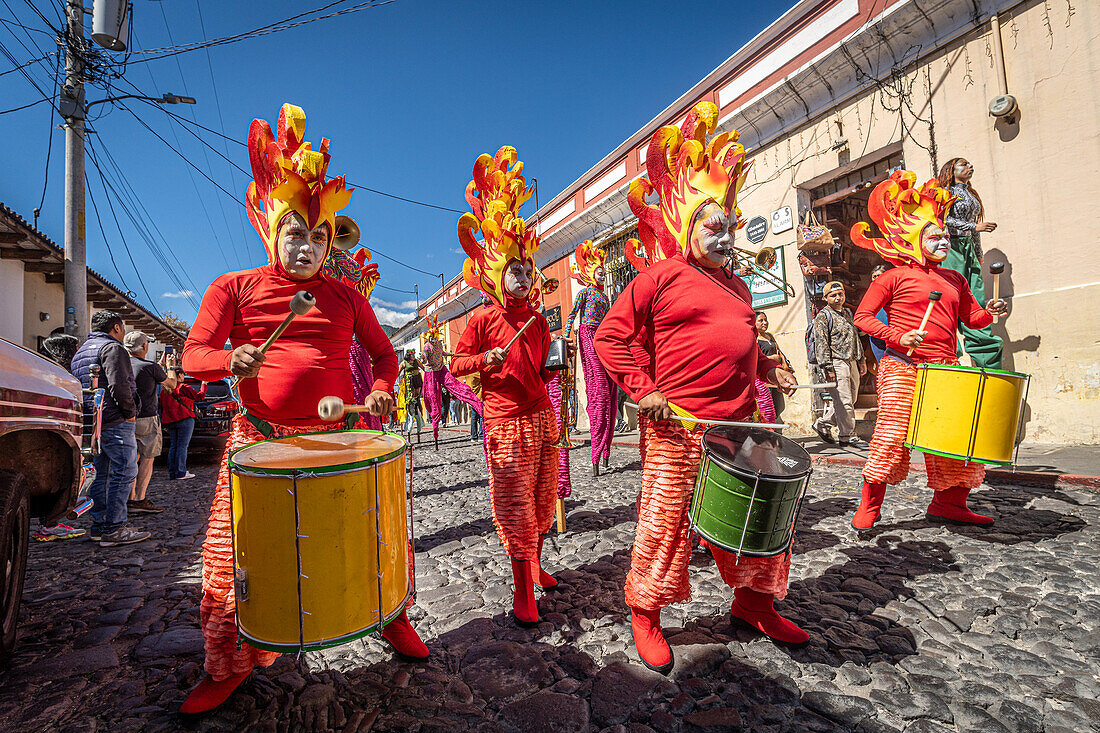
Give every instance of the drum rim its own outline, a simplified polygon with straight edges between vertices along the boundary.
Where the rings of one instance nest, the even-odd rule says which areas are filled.
[[[283,643],[273,642],[256,639],[245,631],[238,619],[238,636],[244,640],[251,646],[268,651],[288,653],[299,650],[316,651],[335,647],[358,639],[381,630],[398,618],[405,609],[410,599],[415,596],[415,589],[410,581],[407,593],[394,610],[381,624],[372,625],[340,636],[313,642],[297,643]]]
[[[916,364],[916,369],[934,370],[957,371],[979,374],[989,374],[993,375],[1014,377],[1023,379],[1027,379],[1031,375],[1005,370],[1001,370],[959,365],[927,363]]]
[[[780,476],[763,472],[752,472],[740,467],[735,466],[727,462],[720,456],[708,448],[706,444],[708,435],[711,431],[723,428],[725,426],[711,426],[705,430],[701,441],[701,445],[705,455],[725,470],[740,476],[758,477],[769,481],[784,482],[800,480],[812,473],[812,466],[813,460],[809,453],[798,443],[784,436],[777,434],[780,438],[787,441],[800,449],[807,455],[807,468],[801,473],[790,475]],[[764,428],[757,428],[764,431]]]
[[[317,475],[329,475],[379,466],[400,457],[408,448],[408,443],[400,436],[383,431],[359,429],[350,430],[334,430],[310,432],[264,439],[240,447],[231,451],[228,460],[229,469],[249,475],[268,476]],[[390,452],[359,461],[331,466],[311,467],[305,470],[298,468],[267,468],[252,466],[243,466],[235,461],[236,454],[256,445],[305,436],[335,434],[333,433],[350,434],[390,435],[397,438],[403,443],[400,447]]]
[[[1010,466],[1014,464],[1012,460],[1005,461],[962,455],[936,449],[925,448],[915,444],[906,441],[902,444],[907,448],[925,453],[958,460],[991,465],[1004,466]]]

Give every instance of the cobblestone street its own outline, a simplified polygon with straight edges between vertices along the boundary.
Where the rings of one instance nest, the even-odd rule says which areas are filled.
[[[1100,721],[1100,494],[1091,491],[987,485],[973,495],[972,507],[998,517],[993,529],[943,527],[926,522],[924,474],[915,474],[888,495],[882,519],[870,537],[858,538],[848,523],[858,497],[858,467],[816,466],[795,546],[789,597],[776,607],[812,633],[808,646],[782,649],[729,617],[730,591],[722,584],[708,553],[697,551],[692,563],[693,601],[666,610],[662,621],[678,662],[668,679],[645,670],[634,653],[623,590],[635,525],[634,500],[641,480],[638,449],[615,446],[609,473],[595,480],[587,477],[587,443],[572,451],[574,495],[568,502],[568,533],[549,540],[544,564],[561,582],[539,600],[543,622],[534,630],[521,629],[510,619],[510,568],[492,527],[482,451],[462,430],[444,430],[438,454],[427,440],[415,450],[417,602],[409,616],[433,653],[429,664],[401,664],[376,637],[302,657],[283,656],[272,668],[256,671],[224,708],[198,721],[183,721],[175,712],[202,672],[202,639],[199,628],[201,548],[217,465],[214,455],[195,461],[193,481],[169,481],[159,465],[148,495],[168,512],[131,518],[134,526],[154,532],[153,541],[108,549],[84,540],[31,544],[18,647],[0,678],[0,729],[15,731],[313,730],[512,731],[914,731],[1088,731]]]

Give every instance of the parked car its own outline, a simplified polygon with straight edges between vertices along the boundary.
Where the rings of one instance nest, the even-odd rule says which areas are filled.
[[[80,382],[59,365],[7,340],[0,339],[0,661],[6,660],[15,645],[20,602],[24,584],[31,516],[50,524],[64,516],[76,506],[84,474],[81,450],[82,418],[82,391]]]
[[[196,423],[190,445],[192,449],[222,449],[231,431],[231,420],[239,409],[239,404],[233,396],[227,379],[222,379],[207,384],[205,398],[195,401]],[[197,391],[201,390],[202,381],[186,375],[184,383]],[[167,454],[169,439],[165,430],[162,452]]]

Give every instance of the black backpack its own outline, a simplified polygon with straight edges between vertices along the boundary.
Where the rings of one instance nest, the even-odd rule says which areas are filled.
[[[810,322],[806,330],[805,337],[807,352],[808,363],[812,365],[817,365],[816,347],[816,343],[814,331],[814,326],[817,316]],[[833,317],[828,306],[826,306],[817,314],[820,315],[823,311],[831,329],[833,325]]]

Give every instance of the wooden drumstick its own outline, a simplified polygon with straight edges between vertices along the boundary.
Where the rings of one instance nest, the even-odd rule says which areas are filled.
[[[835,388],[838,384],[835,382],[828,382],[830,383],[800,384],[795,385],[790,389],[828,389]]]
[[[925,331],[930,315],[936,302],[942,297],[942,293],[938,291],[931,291],[928,296],[929,302],[925,313],[918,330],[922,332]],[[911,357],[916,347],[914,346],[909,348],[906,355]]]
[[[564,499],[560,498],[556,500],[556,509],[557,531],[563,534],[566,530],[565,510]]]
[[[280,337],[296,316],[306,314],[315,306],[316,302],[314,297],[309,291],[298,291],[291,300],[289,305],[290,311],[284,320],[269,337],[259,349],[261,353],[265,353],[279,336]]]
[[[995,301],[999,300],[999,279],[1005,268],[1005,262],[996,262],[990,264],[990,270],[993,280],[993,300]],[[997,323],[999,320],[999,316],[993,315],[993,323]]]
[[[532,325],[536,319],[533,315],[517,332],[504,348],[505,357],[506,356],[515,342],[519,339],[526,329]]]
[[[333,396],[329,396],[321,399],[318,404],[317,409],[318,416],[323,420],[328,421],[334,421],[342,418],[348,413],[369,412],[369,408],[365,405],[347,405],[339,397]]]

